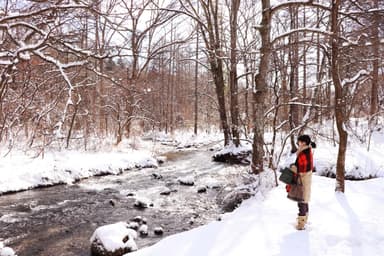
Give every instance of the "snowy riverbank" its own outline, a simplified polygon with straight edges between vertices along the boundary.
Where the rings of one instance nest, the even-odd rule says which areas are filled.
[[[104,149],[99,151],[63,150],[52,150],[45,152],[44,156],[34,157],[33,152],[28,154],[17,150],[13,150],[1,158],[0,165],[0,171],[1,175],[0,184],[0,194],[10,192],[25,190],[37,187],[59,184],[70,184],[76,181],[98,175],[115,174],[134,168],[154,167],[158,165],[153,153],[146,146],[138,149],[133,148],[127,141],[118,147],[104,147]]]
[[[297,231],[294,227],[297,209],[296,204],[286,198],[286,193],[283,185],[279,186],[265,195],[261,193],[246,201],[236,211],[224,215],[222,221],[217,221],[190,231],[168,237],[156,244],[133,253],[126,254],[126,256],[147,256],[151,255],[164,256],[194,255],[215,256],[245,256],[257,254],[265,256],[277,255],[282,256],[331,256],[336,255],[341,256],[360,255],[358,256],[380,255],[384,249],[384,220],[382,216],[384,209],[384,178],[373,179],[365,181],[346,181],[346,194],[334,193],[335,180],[323,177],[314,176],[313,183],[312,200],[310,204],[310,215],[308,228],[304,231]]]
[[[169,150],[184,149],[203,146],[219,140],[220,133],[202,133],[195,137],[192,133],[184,133],[178,132],[171,136],[163,133],[151,134],[144,141],[140,138],[135,138],[121,142],[117,147],[110,143],[104,143],[107,145],[94,145],[92,150],[87,151],[79,150],[46,150],[43,158],[41,154],[35,158],[36,152],[27,152],[20,150],[14,149],[10,152],[6,149],[0,150],[1,159],[0,164],[0,194],[25,190],[43,186],[48,186],[58,184],[70,184],[76,181],[94,176],[111,174],[115,175],[127,170],[134,168],[157,167],[157,156]]]
[[[157,166],[156,155],[164,151],[164,147],[183,149],[198,147],[209,144],[220,150],[220,138],[221,134],[217,133],[210,134],[202,133],[198,136],[188,133],[177,133],[172,136],[159,133],[149,140],[144,141],[140,139],[133,141],[125,141],[117,147],[109,146],[104,146],[97,151],[65,150],[45,152],[44,157],[33,157],[21,151],[14,150],[1,158],[0,165],[0,194],[8,192],[20,191],[37,187],[58,184],[69,184],[82,179],[97,175],[118,174],[125,170],[136,168],[141,168]],[[384,148],[384,132],[375,132],[372,136],[370,151],[366,150],[366,145],[360,143],[356,140],[351,139],[347,150],[346,161],[346,178],[363,179],[374,177],[384,177],[384,159],[382,155]],[[327,140],[316,140],[318,146],[314,151],[314,160],[318,175],[329,176],[333,177],[336,172],[337,147]],[[295,155],[289,155],[290,148],[287,146],[284,151],[279,168],[287,166],[294,161]]]

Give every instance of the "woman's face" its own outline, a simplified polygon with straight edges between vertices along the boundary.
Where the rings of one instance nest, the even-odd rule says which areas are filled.
[[[301,147],[305,146],[305,142],[301,141],[298,141],[297,143],[299,147]]]

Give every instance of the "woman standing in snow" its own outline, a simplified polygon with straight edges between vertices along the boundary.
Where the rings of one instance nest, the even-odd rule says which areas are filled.
[[[308,205],[310,199],[312,178],[312,174],[314,166],[313,163],[313,157],[312,148],[316,147],[315,143],[311,141],[311,138],[307,135],[300,135],[297,140],[298,145],[298,149],[296,153],[296,159],[295,164],[291,166],[292,170],[299,175],[303,184],[304,192],[304,201],[298,203],[299,212],[298,215],[296,228],[299,230],[304,230],[308,219],[309,206]]]

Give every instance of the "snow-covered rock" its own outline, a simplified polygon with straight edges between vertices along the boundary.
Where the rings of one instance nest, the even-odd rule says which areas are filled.
[[[4,246],[4,245],[1,241],[0,244],[0,256],[17,256],[12,248]]]
[[[224,198],[222,202],[222,208],[224,211],[225,212],[230,212],[237,208],[243,201],[250,198],[253,194],[252,192],[247,189],[236,189],[236,190],[229,192]]]
[[[222,182],[221,182],[218,180],[211,177],[210,177],[203,179],[201,182],[208,188],[213,189],[217,189],[222,187],[223,186]]]
[[[155,227],[154,229],[154,233],[155,235],[159,235],[159,236],[164,234],[164,231],[162,227]]]
[[[197,192],[199,193],[203,193],[207,192],[207,187],[205,186],[201,186],[197,188]]]
[[[249,164],[252,151],[252,145],[249,143],[244,143],[244,145],[240,145],[239,148],[232,144],[223,148],[223,149],[217,152],[213,155],[213,160],[218,162],[222,162],[234,164]]]
[[[117,223],[108,225],[97,228],[90,239],[91,243],[91,251],[93,256],[120,256],[126,253],[138,250],[135,240],[137,238],[137,234],[135,230],[129,228],[128,224],[123,222],[119,222]]]
[[[148,234],[148,226],[145,224],[144,224],[140,226],[138,230],[138,231],[140,235],[141,236],[143,237],[148,236],[149,232]]]
[[[130,220],[137,223],[141,223],[143,221],[143,217],[141,216],[136,216]]]
[[[177,179],[180,184],[182,185],[189,186],[193,186],[195,183],[195,178],[192,176],[188,176],[184,177],[180,177]]]
[[[160,193],[160,195],[170,195],[172,192],[172,190],[168,188],[164,188]]]
[[[128,224],[128,228],[135,230],[138,230],[139,228],[139,223],[134,221],[133,222],[129,222]]]
[[[164,177],[160,174],[156,173],[152,173],[152,177],[155,179],[158,179],[159,180],[163,178]]]

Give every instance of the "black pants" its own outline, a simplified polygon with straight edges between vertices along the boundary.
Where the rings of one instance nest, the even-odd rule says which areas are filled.
[[[298,203],[299,213],[298,215],[301,216],[306,216],[307,212],[308,214],[309,208],[308,203]]]

